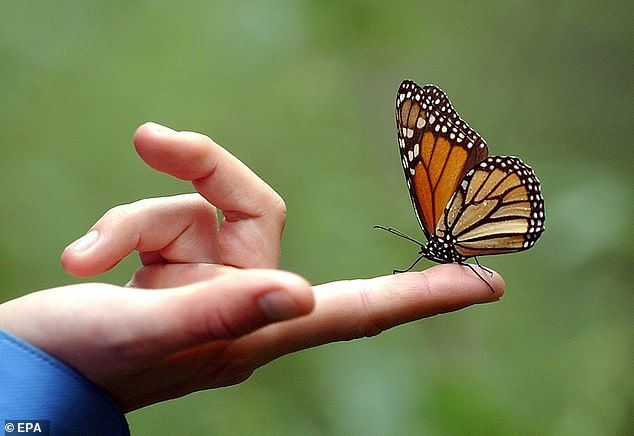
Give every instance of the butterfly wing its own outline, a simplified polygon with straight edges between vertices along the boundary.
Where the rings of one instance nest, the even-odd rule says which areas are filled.
[[[531,168],[516,157],[502,156],[495,156],[488,158],[467,173],[459,188],[448,204],[438,224],[437,232],[440,237],[450,234],[456,250],[465,257],[484,255],[501,254],[525,250],[533,246],[544,230],[544,204],[540,189],[540,183]]]
[[[437,225],[445,207],[468,171],[488,156],[488,149],[485,141],[458,116],[445,93],[433,85],[422,87],[411,81],[406,80],[400,85],[396,101],[396,119],[401,160],[410,196],[418,219],[427,239],[435,233]]]

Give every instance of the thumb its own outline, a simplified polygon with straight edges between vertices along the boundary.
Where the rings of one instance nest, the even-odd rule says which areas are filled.
[[[154,324],[152,336],[156,337],[155,345],[169,353],[185,349],[214,340],[236,338],[251,332],[271,323],[294,318],[310,313],[315,305],[311,286],[306,280],[294,274],[277,270],[262,270],[252,269],[233,271],[203,282],[199,282],[182,287],[152,291],[159,299],[155,301],[160,307],[153,310],[148,306],[147,321]]]

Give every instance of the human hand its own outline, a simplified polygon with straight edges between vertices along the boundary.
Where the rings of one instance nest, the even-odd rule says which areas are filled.
[[[286,272],[258,269],[276,267],[285,209],[278,195],[234,157],[204,136],[188,132],[177,132],[150,123],[138,129],[134,139],[140,156],[153,168],[193,182],[199,194],[146,200],[114,208],[92,227],[97,231],[69,246],[61,257],[64,267],[74,275],[89,276],[105,271],[136,249],[144,265],[125,288],[102,284],[82,284],[37,292],[0,305],[0,327],[53,354],[111,393],[124,412],[203,389],[235,384],[247,378],[255,369],[284,354],[325,343],[373,335],[395,325],[474,304],[496,300],[503,294],[503,282],[497,274],[489,279],[495,293],[467,268],[456,265],[440,265],[425,271],[367,279],[331,282],[311,288],[303,279]],[[221,209],[225,218],[218,227],[213,205]]]

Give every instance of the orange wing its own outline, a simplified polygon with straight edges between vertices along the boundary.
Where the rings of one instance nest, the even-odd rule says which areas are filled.
[[[396,119],[401,160],[405,173],[406,181],[413,205],[422,228],[428,240],[436,233],[436,228],[444,209],[467,172],[488,156],[488,150],[485,141],[459,117],[445,93],[433,85],[428,85],[422,88],[413,82],[405,80],[401,85],[397,94],[396,107]]]
[[[444,237],[448,233],[458,253],[466,257],[483,255],[500,254],[525,250],[533,246],[544,230],[544,205],[539,182],[532,169],[516,157],[502,156],[494,156],[485,160],[467,174],[460,187],[447,206],[438,225],[439,236]]]

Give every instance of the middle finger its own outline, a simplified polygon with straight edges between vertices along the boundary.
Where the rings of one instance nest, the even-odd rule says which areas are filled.
[[[192,132],[178,132],[153,123],[148,123],[138,128],[135,134],[134,142],[138,153],[145,162],[155,169],[185,180],[190,180],[198,192],[212,204],[222,210],[224,216],[219,235],[219,242],[221,246],[222,263],[233,266],[255,268],[277,268],[281,236],[285,220],[286,212],[284,202],[276,192],[236,157],[204,135]]]

